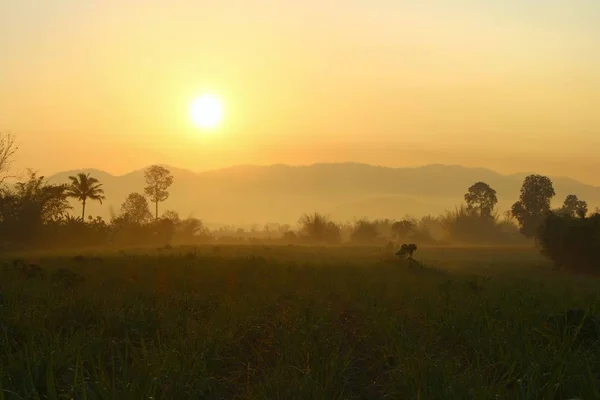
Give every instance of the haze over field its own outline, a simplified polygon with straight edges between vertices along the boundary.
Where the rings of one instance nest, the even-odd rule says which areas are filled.
[[[46,175],[66,170],[91,167],[121,175],[157,162],[197,171],[243,164],[304,164],[351,161],[390,166],[414,166],[439,163],[489,168],[508,174],[527,170],[550,175],[567,175],[586,183],[600,185],[597,149],[600,142],[600,51],[600,4],[597,0],[421,1],[245,1],[25,0],[0,2],[0,129],[17,134],[21,147],[17,167],[31,167]],[[191,103],[207,91],[221,99],[224,113],[221,127],[208,133],[197,127],[216,125],[220,104],[209,106],[213,114],[188,116]]]

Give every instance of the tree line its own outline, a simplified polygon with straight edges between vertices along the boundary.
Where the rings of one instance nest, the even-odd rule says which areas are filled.
[[[596,255],[600,248],[600,217],[597,211],[588,217],[588,204],[573,194],[569,194],[558,209],[551,209],[551,201],[555,195],[552,181],[543,175],[529,175],[524,179],[518,199],[506,213],[500,214],[496,208],[498,201],[497,192],[485,182],[476,182],[467,189],[461,205],[439,216],[426,216],[419,219],[408,217],[401,220],[382,219],[376,220],[361,219],[346,223],[338,223],[321,213],[303,214],[299,219],[296,231],[287,225],[268,225],[248,231],[240,228],[228,227],[210,232],[198,218],[181,219],[175,211],[167,210],[160,216],[159,205],[170,197],[169,190],[174,181],[171,171],[161,166],[154,165],[144,171],[145,186],[142,193],[134,192],[128,195],[118,212],[112,212],[108,223],[99,217],[86,216],[86,207],[91,202],[104,202],[106,198],[102,183],[92,175],[82,173],[68,177],[68,183],[52,184],[32,171],[13,185],[3,183],[10,177],[11,162],[18,149],[13,136],[0,133],[0,237],[5,247],[28,246],[68,247],[115,245],[167,245],[172,243],[191,244],[195,243],[276,240],[283,243],[335,244],[345,242],[376,245],[405,242],[424,244],[520,244],[537,243],[542,251],[560,267],[590,269],[597,260]],[[81,217],[72,217],[69,199],[76,199],[81,205]],[[154,206],[153,214],[150,209],[150,203]]]

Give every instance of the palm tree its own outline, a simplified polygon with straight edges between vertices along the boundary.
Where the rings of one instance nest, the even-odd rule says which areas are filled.
[[[90,174],[79,173],[77,176],[69,176],[71,183],[68,188],[68,193],[69,197],[76,198],[77,200],[82,202],[82,221],[85,222],[85,213],[86,203],[88,199],[98,201],[102,204],[102,201],[105,200],[104,191],[101,187],[102,186],[97,179],[90,176]]]

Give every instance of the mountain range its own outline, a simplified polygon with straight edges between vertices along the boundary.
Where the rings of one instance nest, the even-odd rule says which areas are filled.
[[[484,181],[497,191],[499,211],[505,211],[518,199],[520,187],[527,173],[503,175],[488,169],[439,164],[407,168],[396,168],[354,163],[323,164],[303,166],[276,165],[264,166],[244,165],[196,173],[188,170],[167,166],[175,177],[169,199],[160,206],[162,210],[175,210],[183,217],[192,216],[203,219],[208,226],[231,224],[238,226],[274,222],[294,224],[302,213],[317,211],[330,215],[335,220],[346,221],[358,218],[401,218],[407,215],[418,217],[429,214],[435,215],[460,204],[469,186],[478,181]],[[89,173],[103,183],[107,199],[104,204],[94,203],[88,205],[89,214],[109,219],[111,208],[118,213],[120,206],[130,192],[143,193],[145,183],[143,170],[138,170],[118,177],[93,168],[58,173],[48,178],[51,183],[68,183],[68,176],[81,172]],[[579,198],[587,201],[591,210],[600,204],[600,187],[590,186],[567,177],[551,177],[557,194],[552,204],[557,207],[568,194],[576,194]],[[77,215],[78,204],[72,212]]]

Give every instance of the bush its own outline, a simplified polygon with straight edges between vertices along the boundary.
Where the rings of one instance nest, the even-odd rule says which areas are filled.
[[[355,243],[364,243],[364,244],[376,242],[379,237],[378,228],[377,222],[372,222],[364,219],[356,222],[356,223],[350,237],[350,240]]]
[[[447,211],[440,219],[440,223],[444,230],[449,240],[454,243],[487,245],[490,244],[510,244],[522,242],[521,235],[518,235],[518,231],[516,227],[508,221],[500,221],[498,214],[486,215],[480,215],[474,212],[463,205],[452,211]]]
[[[593,273],[600,271],[600,214],[595,214],[587,218],[580,218],[564,214],[551,213],[547,216],[538,230],[537,237],[537,243],[544,255],[554,262],[556,267],[576,272]]]
[[[327,243],[339,243],[341,240],[341,231],[340,227],[325,216],[318,213],[312,214],[305,214],[301,216],[299,220],[300,228],[300,235],[312,242]]]

